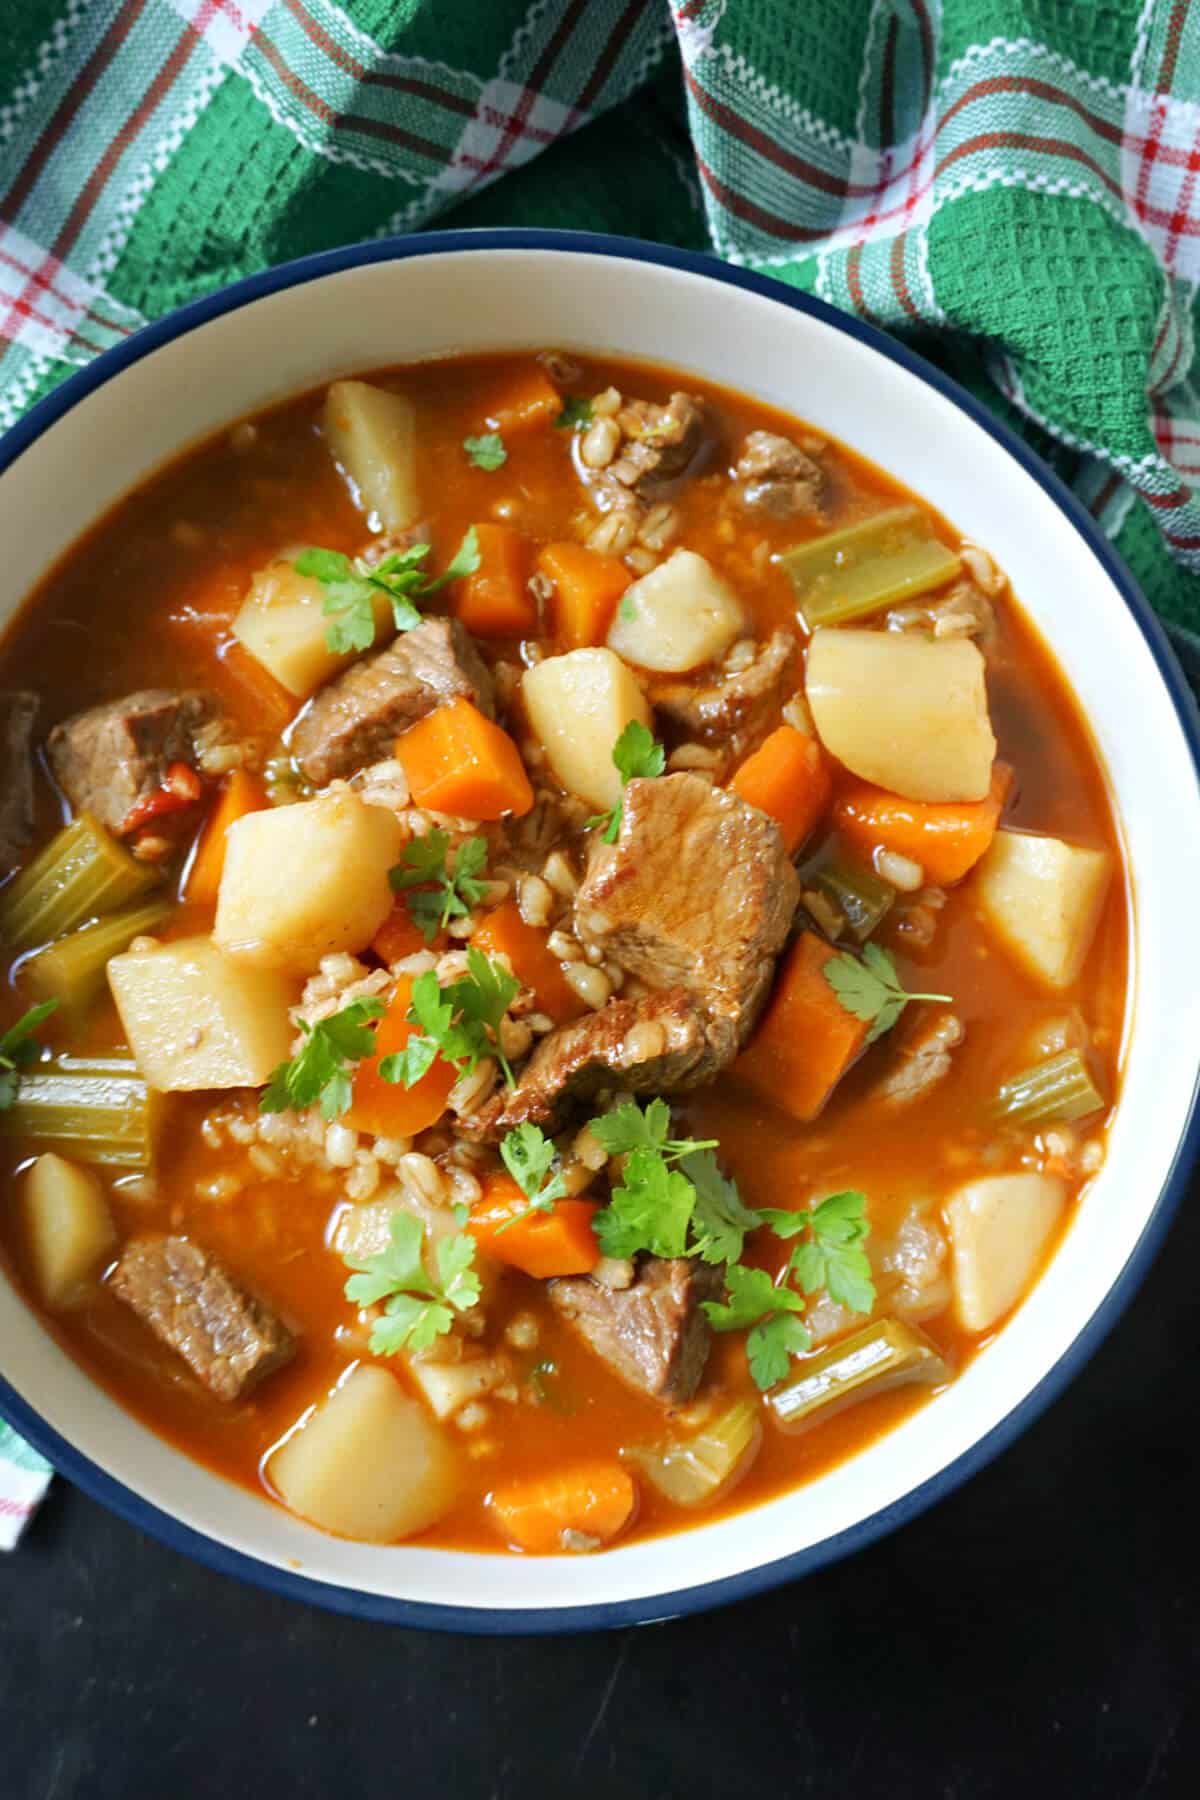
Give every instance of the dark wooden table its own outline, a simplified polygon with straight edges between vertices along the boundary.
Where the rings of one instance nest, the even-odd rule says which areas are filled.
[[[19,1553],[0,1560],[0,1795],[3,1800],[125,1800],[246,1795],[471,1800],[708,1795],[850,1800],[1012,1800],[1013,1795],[1132,1799],[1200,1793],[1200,1474],[1197,1403],[1200,1374],[1200,1185],[1130,1311],[1068,1393],[996,1463],[926,1515],[854,1559],[751,1602],[677,1624],[562,1640],[465,1639],[391,1629],[324,1614],[215,1575],[152,1542],[60,1482]]]

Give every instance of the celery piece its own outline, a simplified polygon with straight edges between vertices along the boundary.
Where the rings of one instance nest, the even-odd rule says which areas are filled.
[[[0,897],[0,937],[11,949],[24,950],[49,942],[96,916],[106,914],[139,896],[158,879],[152,870],[135,860],[95,819],[85,813],[58,833],[28,868],[13,880]]]
[[[136,937],[153,931],[168,915],[172,906],[166,898],[158,898],[115,912],[64,937],[31,957],[22,968],[22,982],[39,1000],[58,999],[68,1020],[76,1025],[82,1021],[103,986],[108,959],[126,950]]]
[[[653,1447],[628,1447],[622,1452],[667,1499],[680,1506],[698,1506],[711,1500],[756,1452],[761,1438],[760,1407],[750,1400],[741,1399],[692,1437]]]
[[[933,1386],[948,1379],[948,1370],[939,1352],[925,1336],[897,1319],[888,1317],[875,1321],[817,1353],[800,1359],[798,1375],[772,1391],[768,1400],[781,1431],[797,1433],[864,1398],[912,1381]]]
[[[0,1134],[21,1136],[55,1148],[79,1161],[145,1171],[152,1161],[165,1102],[163,1096],[147,1086],[131,1056],[117,1054],[107,1057],[60,1057],[22,1075],[15,1103],[0,1115]]]
[[[812,885],[824,894],[845,918],[847,931],[857,943],[864,943],[882,922],[895,900],[896,890],[865,867],[845,864],[829,864],[812,878]]]
[[[1025,1124],[1054,1121],[1064,1122],[1078,1119],[1101,1109],[1106,1104],[1082,1054],[1077,1048],[1057,1054],[1022,1072],[999,1088],[996,1098],[996,1112],[1005,1119]]]
[[[790,576],[803,619],[809,630],[859,619],[901,599],[907,599],[944,584],[958,574],[962,563],[958,554],[938,539],[927,516],[916,505],[906,504],[886,510],[853,525],[796,546],[780,554],[779,561]]]

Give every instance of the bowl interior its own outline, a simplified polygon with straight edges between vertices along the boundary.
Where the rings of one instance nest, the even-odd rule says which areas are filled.
[[[940,389],[903,362],[880,354],[858,329],[677,260],[632,260],[578,247],[535,249],[457,239],[406,258],[354,264],[268,292],[172,337],[87,394],[29,445],[0,479],[0,540],[6,545],[5,617],[55,557],[107,506],[178,450],[239,415],[338,373],[464,349],[571,346],[660,360],[748,392],[795,413],[893,471],[998,557],[1083,703],[1108,772],[1134,877],[1131,997],[1125,1080],[1106,1163],[1053,1265],[1015,1317],[945,1395],[868,1450],[809,1486],[738,1517],[591,1558],[482,1557],[405,1545],[385,1550],[330,1540],[187,1460],[121,1410],[62,1353],[5,1282],[0,1282],[0,1375],[43,1422],[107,1476],[221,1547],[337,1587],[437,1607],[504,1610],[510,1621],[590,1606],[593,1621],[671,1612],[682,1589],[728,1580],[820,1547],[882,1514],[902,1517],[915,1490],[934,1480],[1025,1402],[1105,1302],[1141,1239],[1170,1174],[1192,1105],[1197,1068],[1193,1005],[1200,978],[1193,895],[1200,889],[1200,798],[1190,742],[1146,637],[1102,562],[1040,481]]]

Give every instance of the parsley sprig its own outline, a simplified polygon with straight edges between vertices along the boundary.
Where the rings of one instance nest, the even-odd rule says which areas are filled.
[[[438,1240],[434,1254],[435,1273],[430,1275],[423,1257],[424,1232],[421,1222],[411,1214],[395,1213],[390,1220],[390,1243],[385,1250],[362,1260],[348,1254],[344,1260],[355,1272],[344,1285],[347,1299],[361,1307],[383,1305],[383,1315],[373,1323],[369,1347],[375,1356],[390,1356],[403,1350],[422,1351],[452,1328],[455,1313],[467,1312],[480,1298],[480,1278],[473,1268],[476,1247],[473,1237],[463,1230]]]
[[[461,1074],[470,1073],[485,1056],[497,1058],[509,1086],[515,1085],[514,1075],[500,1044],[500,1025],[521,984],[501,965],[473,946],[467,950],[468,973],[443,988],[432,969],[417,977],[413,984],[407,1021],[418,1028],[400,1051],[383,1057],[378,1071],[385,1080],[411,1089],[426,1073],[438,1055]]]
[[[554,421],[555,428],[565,430],[576,430],[591,423],[594,414],[591,399],[576,396],[565,397],[562,408]]]
[[[477,436],[469,436],[463,440],[463,447],[470,462],[475,466],[487,472],[495,471],[507,461],[508,454],[502,438],[497,431]]]
[[[949,1002],[952,997],[946,994],[906,992],[901,984],[892,958],[886,950],[870,942],[864,948],[861,960],[847,951],[840,952],[826,963],[823,974],[844,1009],[855,1017],[871,1024],[866,1043],[873,1042],[894,1026],[909,1001]]]
[[[766,1270],[738,1264],[727,1271],[727,1299],[723,1302],[702,1302],[710,1323],[717,1332],[748,1329],[747,1346],[751,1376],[762,1391],[786,1377],[791,1356],[810,1349],[811,1335],[800,1317],[806,1302],[787,1282],[777,1286]]]
[[[496,1237],[534,1212],[551,1213],[557,1200],[566,1196],[566,1183],[561,1170],[550,1174],[557,1156],[556,1147],[539,1128],[525,1121],[508,1132],[500,1143],[500,1156],[507,1170],[527,1198],[528,1205],[513,1213],[497,1231]]]
[[[430,544],[418,544],[390,553],[375,564],[321,547],[306,547],[292,562],[297,574],[318,580],[325,590],[321,611],[333,621],[326,629],[326,646],[337,655],[365,651],[374,643],[376,632],[375,609],[379,592],[388,596],[397,632],[406,632],[422,622],[415,600],[431,595],[448,583],[479,568],[480,555],[475,527],[469,528],[451,562],[439,577],[429,580],[421,567],[431,550]]]
[[[303,1109],[318,1102],[322,1117],[331,1121],[349,1109],[352,1096],[352,1079],[349,1064],[373,1053],[376,1037],[368,1022],[382,1016],[386,1007],[375,997],[356,998],[338,1012],[314,1024],[299,1020],[305,1040],[295,1058],[277,1065],[259,1099],[259,1110],[266,1113]]]
[[[664,773],[666,757],[664,747],[655,740],[647,727],[637,720],[630,720],[623,729],[613,747],[612,760],[621,777],[622,789],[633,779],[658,777]],[[620,827],[623,802],[619,799],[609,811],[587,818],[585,828],[603,827],[603,842],[615,843]]]
[[[620,1184],[613,1188],[608,1205],[592,1221],[604,1254],[617,1258],[628,1258],[643,1250],[666,1258],[686,1254],[698,1197],[698,1187],[679,1163],[715,1148],[715,1140],[670,1139],[670,1108],[663,1099],[655,1099],[643,1110],[634,1102],[627,1102],[591,1121],[590,1130],[610,1156],[625,1157]]]
[[[435,828],[422,837],[412,839],[405,847],[400,864],[389,870],[389,882],[394,892],[407,892],[408,910],[429,945],[452,917],[466,917],[485,893],[485,883],[479,879],[486,864],[488,849],[486,838],[479,836],[468,837],[451,852],[449,834]]]
[[[15,1102],[22,1071],[36,1060],[42,1047],[35,1036],[38,1027],[55,1012],[59,1004],[58,999],[51,999],[31,1007],[0,1037],[0,1110],[8,1110]]]

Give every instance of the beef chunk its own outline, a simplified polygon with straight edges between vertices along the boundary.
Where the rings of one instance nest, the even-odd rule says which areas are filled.
[[[640,522],[648,505],[672,495],[687,480],[700,473],[712,462],[719,440],[710,411],[702,399],[676,391],[665,406],[642,400],[626,401],[614,420],[622,436],[614,459],[603,469],[580,468],[599,511],[627,513]]]
[[[821,467],[792,441],[776,434],[756,429],[747,436],[735,469],[742,504],[747,510],[761,512],[778,520],[810,514],[820,509],[825,480]]]
[[[687,1257],[668,1259],[649,1257],[641,1262],[632,1286],[622,1289],[610,1288],[587,1277],[554,1278],[547,1284],[550,1302],[606,1364],[631,1387],[654,1398],[680,1404],[690,1399],[702,1379],[712,1334],[700,1302],[719,1298],[723,1277],[719,1269]]]
[[[694,1086],[708,1079],[717,1067],[702,1020],[685,994],[673,989],[632,1000],[616,999],[600,1010],[548,1034],[538,1046],[513,1090],[499,1093],[476,1114],[460,1123],[460,1129],[495,1142],[518,1123],[529,1122],[554,1130],[562,1122],[573,1099],[590,1097],[607,1086],[642,1093],[656,1093]]]
[[[75,812],[89,811],[100,823],[119,834],[136,803],[162,787],[171,763],[196,764],[196,735],[220,716],[219,701],[205,692],[146,689],[90,709],[57,725],[49,735],[47,750],[53,775]]]
[[[654,989],[683,989],[703,1017],[715,1068],[726,1066],[749,1036],[766,996],[776,956],[785,941],[799,900],[800,884],[776,823],[729,791],[714,788],[699,775],[680,773],[661,778],[633,780],[625,788],[619,837],[614,844],[595,843],[575,907],[576,934]]]
[[[6,874],[15,866],[21,852],[28,844],[33,834],[34,816],[32,730],[39,703],[38,695],[27,691],[0,691],[0,875]]]
[[[306,778],[317,787],[391,755],[394,738],[445,701],[465,696],[490,716],[493,708],[491,679],[470,638],[458,621],[429,617],[411,631],[399,635],[386,648],[356,662],[317,694],[293,726],[290,746]]]
[[[880,1097],[895,1105],[907,1105],[928,1093],[949,1074],[952,1064],[952,1053],[963,1041],[965,1033],[961,1020],[951,1011],[943,1009],[924,1019],[905,1041],[893,1048],[893,1062],[876,1090]]]
[[[778,721],[797,646],[791,633],[780,628],[758,649],[752,662],[736,672],[692,681],[677,679],[663,680],[650,690],[653,705],[685,729],[691,737],[718,739],[723,744],[736,740],[736,749],[742,753],[756,745]]]
[[[293,1356],[296,1342],[291,1332],[268,1307],[245,1291],[213,1256],[181,1236],[146,1236],[129,1241],[108,1282],[118,1297],[130,1306],[161,1342],[181,1356],[204,1385],[222,1401],[235,1401]]]

